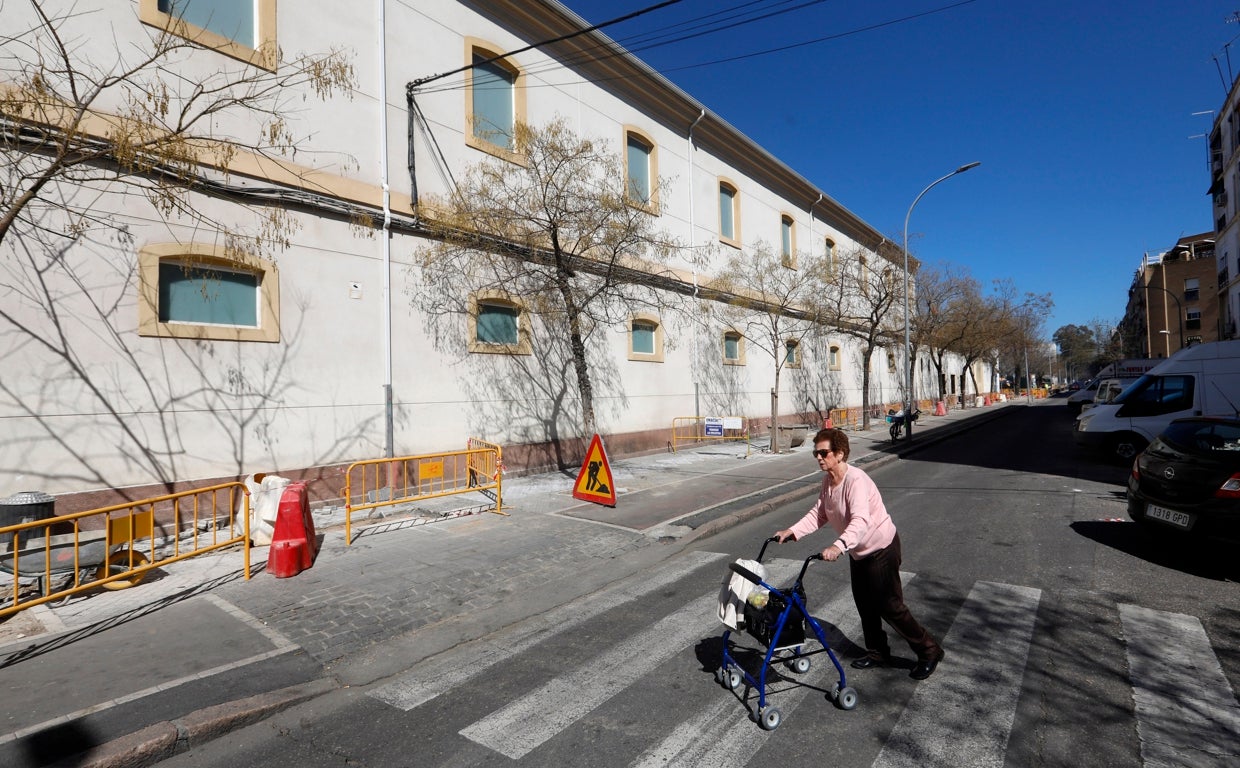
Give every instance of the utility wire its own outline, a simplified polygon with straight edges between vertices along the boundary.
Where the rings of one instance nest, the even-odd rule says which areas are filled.
[[[960,1],[936,8],[818,38],[734,56],[659,70],[659,74],[674,72],[733,62],[788,51],[807,46],[857,35],[948,11],[977,2],[977,0],[960,0]],[[602,45],[594,46],[595,50],[608,52],[602,56],[591,56],[587,50],[575,61],[571,59],[525,70],[526,75],[559,70],[567,64],[595,61],[624,56],[702,36],[710,33],[732,29],[782,13],[802,8],[826,0],[815,0],[790,9],[786,9],[718,28],[696,31],[690,34],[619,51],[612,50]],[[447,84],[430,90],[426,93],[459,90],[465,87],[463,82],[457,84]],[[545,83],[541,85],[526,85],[526,89],[538,87],[559,87],[560,83]],[[597,83],[626,78],[625,77],[591,79],[586,82]],[[646,38],[655,33],[645,33]],[[691,22],[682,22],[679,27]]]
[[[537,43],[496,56],[481,62],[472,63],[451,71],[412,81],[407,87],[409,91],[415,89],[424,84],[467,71],[475,67],[487,64],[546,45],[566,40],[618,23],[643,15],[662,8],[677,4],[683,0],[665,0],[665,1],[602,23],[559,37]]]
[[[647,31],[587,46],[575,55],[539,66],[535,66],[522,70],[525,75],[535,75],[590,61],[598,61],[625,56],[637,52],[680,42],[714,32],[732,29],[827,1],[823,0],[809,0],[789,8],[774,10],[746,18],[746,14],[758,13],[765,9],[743,10],[766,4],[770,0],[750,0],[750,1],[685,20],[661,29]],[[458,90],[465,85],[461,80],[459,84],[448,84],[420,92],[427,93]],[[465,71],[471,67],[463,67],[450,73],[426,79],[425,82]],[[618,51],[611,45],[613,41],[623,46],[625,50]],[[555,41],[546,41],[520,50],[527,50]],[[795,0],[781,0],[774,5],[787,5]],[[505,54],[487,60],[488,63],[512,54]],[[676,30],[690,29],[690,34],[680,34]],[[556,41],[566,39],[571,36],[557,37]],[[606,22],[591,29],[614,23]],[[633,13],[620,19],[632,18]]]

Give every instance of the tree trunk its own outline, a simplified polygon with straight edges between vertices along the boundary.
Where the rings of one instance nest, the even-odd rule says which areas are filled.
[[[771,422],[770,449],[771,453],[779,453],[778,423],[779,376],[778,367],[775,376],[775,384],[771,392]]]
[[[592,385],[590,377],[586,346],[581,331],[581,310],[578,306],[572,289],[570,276],[561,268],[557,273],[557,286],[564,304],[568,323],[570,347],[574,371],[581,403],[584,437],[588,439],[598,432],[593,403]]]

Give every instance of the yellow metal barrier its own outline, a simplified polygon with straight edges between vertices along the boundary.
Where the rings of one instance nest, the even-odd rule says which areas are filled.
[[[346,470],[345,494],[346,510],[346,543],[351,544],[352,513],[356,511],[464,493],[479,492],[496,502],[494,512],[507,515],[502,510],[502,479],[503,469],[499,446],[470,438],[470,445],[479,444],[489,447],[472,447],[463,451],[368,460],[353,463]]]
[[[857,429],[858,415],[858,409],[841,408],[839,409],[832,409],[829,413],[829,418],[833,427],[841,429],[851,430],[855,431]]]
[[[237,544],[242,544],[245,579],[250,579],[250,496],[243,483],[234,482],[25,523],[0,527],[0,578],[8,582],[0,593],[0,617],[97,588],[122,589],[138,584],[150,570],[184,559]]]
[[[742,417],[698,417],[674,417],[672,427],[672,451],[676,452],[680,443],[710,441],[737,441],[742,440],[746,442],[746,457],[749,457],[749,440],[750,436],[747,422]],[[740,424],[740,428],[727,428],[727,421],[734,421]],[[708,426],[706,422],[708,418],[712,420],[712,424]]]

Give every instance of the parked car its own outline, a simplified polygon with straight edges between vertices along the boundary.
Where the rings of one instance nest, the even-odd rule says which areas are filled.
[[[1127,507],[1130,518],[1156,531],[1240,542],[1240,419],[1228,418],[1195,417],[1175,420],[1168,425],[1134,461],[1128,482]]]
[[[1100,449],[1106,454],[1127,464],[1174,419],[1198,416],[1240,417],[1240,339],[1194,345],[1181,350],[1160,363],[1123,391],[1110,403],[1097,405],[1077,416],[1073,436],[1077,444],[1088,449]]]

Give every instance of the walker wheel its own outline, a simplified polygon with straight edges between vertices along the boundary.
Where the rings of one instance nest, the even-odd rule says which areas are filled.
[[[775,730],[780,724],[782,719],[782,715],[779,709],[774,707],[770,707],[759,712],[758,719],[759,724],[764,730],[771,731]]]
[[[730,690],[734,690],[740,687],[742,679],[741,674],[736,670],[728,670],[724,675],[723,683],[724,687]]]
[[[852,710],[857,706],[858,700],[857,692],[852,687],[845,687],[834,692],[835,696],[834,698],[836,706],[843,710],[848,711]]]
[[[726,668],[722,666],[719,667],[714,670],[714,676],[715,682],[722,685],[724,681],[724,677],[726,673]]]
[[[794,672],[799,674],[803,674],[809,671],[811,667],[811,660],[807,657],[801,655],[790,660],[788,663],[789,668]]]
[[[137,568],[147,564],[149,560],[144,554],[136,550],[125,549],[113,552],[99,569],[97,578],[105,578],[110,575],[126,572],[131,569],[131,554],[132,556],[132,567]],[[129,579],[120,579],[100,585],[107,590],[117,590],[124,589],[134,586],[144,579],[147,571],[132,574]]]

